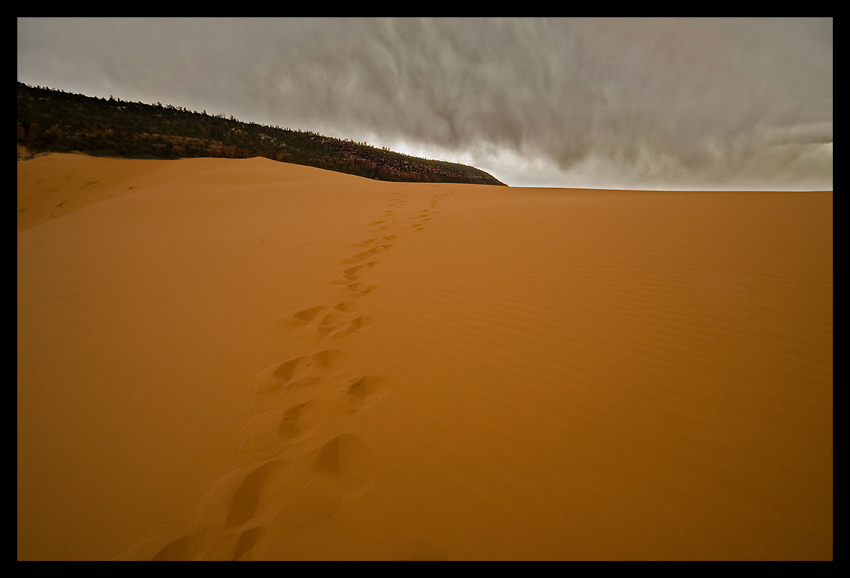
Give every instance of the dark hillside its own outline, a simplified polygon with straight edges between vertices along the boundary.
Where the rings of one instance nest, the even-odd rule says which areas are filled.
[[[355,142],[328,137],[313,133],[241,122],[232,117],[216,116],[158,103],[154,105],[93,97],[27,85],[19,82],[17,86],[17,143],[34,152],[62,152],[77,151],[96,156],[169,159],[196,157],[248,158],[257,156],[387,181],[488,184],[504,185],[486,172],[465,165],[413,157]]]

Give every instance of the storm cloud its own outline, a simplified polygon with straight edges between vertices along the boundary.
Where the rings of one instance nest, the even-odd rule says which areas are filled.
[[[264,124],[307,130],[388,147],[411,154],[472,164],[515,186],[718,189],[833,189],[833,19],[18,19],[17,77],[20,82],[104,97],[167,103]]]

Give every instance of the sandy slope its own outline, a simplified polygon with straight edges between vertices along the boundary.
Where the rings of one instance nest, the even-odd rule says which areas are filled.
[[[19,559],[203,558],[287,559],[830,559],[833,551],[833,270],[832,193],[664,193],[385,183],[265,160],[122,161],[50,154],[18,164],[17,550]]]

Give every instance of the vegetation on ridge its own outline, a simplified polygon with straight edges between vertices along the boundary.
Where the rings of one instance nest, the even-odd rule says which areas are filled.
[[[418,158],[361,143],[323,136],[315,133],[243,122],[231,117],[201,113],[170,105],[150,104],[85,96],[42,87],[34,87],[17,82],[17,143],[34,152],[64,152],[77,151],[96,156],[168,159],[192,157],[213,157],[238,158],[261,157],[387,181],[461,183],[504,185],[486,172],[466,165]]]

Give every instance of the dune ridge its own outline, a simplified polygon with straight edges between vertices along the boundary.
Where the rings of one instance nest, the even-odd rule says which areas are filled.
[[[556,559],[832,559],[832,193],[599,191],[381,182],[261,159],[136,161],[51,154],[18,164],[18,559],[306,559]]]

